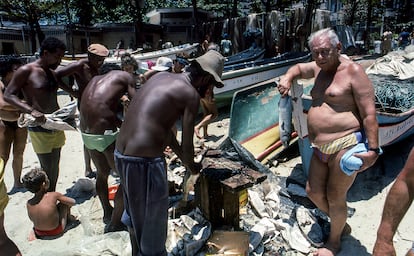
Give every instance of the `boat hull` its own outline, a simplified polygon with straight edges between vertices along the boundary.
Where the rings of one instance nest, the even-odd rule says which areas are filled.
[[[232,99],[230,114],[229,137],[238,143],[251,153],[255,159],[265,163],[272,159],[284,150],[283,144],[280,138],[279,115],[279,105],[280,95],[277,89],[276,82],[278,78],[276,77],[236,91]],[[313,85],[313,79],[308,80],[301,80],[300,83],[295,82],[292,88],[291,93],[293,109],[293,121],[295,129],[291,134],[292,138],[289,144],[298,141],[304,171],[307,175],[309,169],[310,161],[313,151],[308,138],[307,121],[307,113],[311,105],[312,100],[309,95]],[[377,118],[379,125],[379,141],[381,148],[401,141],[414,134],[414,107],[403,113],[390,113],[377,111]]]
[[[276,82],[278,77],[273,78],[238,91],[233,95],[230,113],[229,137],[238,143],[253,155],[254,158],[264,163],[269,159],[283,151],[283,144],[280,139],[279,114],[279,101],[281,96],[278,91]],[[292,131],[292,138],[298,137],[296,133]]]
[[[181,45],[170,48],[149,52],[143,52],[131,54],[136,60],[140,62],[144,62],[151,61],[155,63],[158,58],[161,57],[167,57],[173,59],[175,59],[177,54],[184,54],[189,56],[195,52],[198,51],[198,43],[196,43],[190,44],[189,43]],[[119,56],[117,57],[107,57],[105,60],[106,63],[115,63],[120,64],[120,58]]]
[[[265,50],[266,49],[257,47],[258,48],[250,48],[230,56],[226,57],[225,64],[226,65],[232,65],[240,63],[252,61],[264,58]]]
[[[230,104],[234,93],[239,90],[256,84],[279,76],[285,73],[292,65],[308,61],[311,59],[310,53],[295,53],[290,59],[288,54],[283,58],[272,58],[253,61],[240,64],[230,67],[226,66],[225,69],[234,68],[226,71],[222,74],[222,79],[224,83],[224,87],[220,88],[214,88],[215,99],[218,107],[222,107]]]

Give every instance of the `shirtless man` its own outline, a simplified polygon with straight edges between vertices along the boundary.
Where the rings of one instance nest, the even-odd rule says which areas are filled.
[[[72,89],[63,85],[58,85],[54,71],[59,65],[66,49],[65,44],[58,39],[51,37],[47,37],[42,43],[40,49],[40,58],[19,68],[15,73],[4,93],[5,100],[11,104],[19,108],[22,112],[30,114],[35,118],[39,126],[32,127],[28,127],[29,133],[33,148],[39,159],[42,168],[47,174],[50,180],[50,184],[49,191],[55,191],[57,181],[59,172],[59,167],[61,148],[65,142],[65,135],[63,131],[43,129],[40,125],[46,121],[44,114],[49,114],[59,109],[57,98],[57,91],[59,86],[66,91],[73,93]],[[25,100],[23,100],[18,97],[22,91]]]
[[[62,83],[62,78],[68,76],[74,76],[78,88],[74,96],[78,99],[78,108],[79,108],[83,91],[91,79],[95,76],[99,74],[99,68],[101,67],[109,53],[109,50],[104,46],[100,44],[91,44],[88,48],[88,57],[60,68],[56,70],[56,75],[59,82]],[[91,165],[91,159],[89,153],[84,146],[85,175],[85,176],[91,178],[95,176],[95,174],[92,170]]]
[[[377,232],[377,237],[372,256],[396,256],[393,239],[399,224],[403,218],[413,201],[414,197],[414,146],[411,150],[404,166],[390,190],[387,196],[383,210],[381,222]],[[414,256],[414,242],[413,247],[407,252],[406,256]]]
[[[206,34],[208,35],[205,35],[205,37],[202,43],[201,44],[201,48],[203,52],[207,52],[208,50],[208,49],[210,42],[210,35]]]
[[[23,161],[23,156],[27,140],[27,127],[18,127],[17,121],[21,112],[14,106],[8,103],[4,100],[3,93],[11,80],[15,71],[24,64],[21,60],[15,57],[6,57],[6,59],[0,61],[0,75],[2,79],[0,82],[0,136],[0,156],[6,164],[8,160],[12,146],[13,146],[13,156],[12,165],[14,180],[14,185],[10,192],[11,194],[17,192],[24,187],[21,181],[21,176]]]
[[[327,243],[313,255],[335,255],[341,248],[341,236],[350,233],[350,227],[346,224],[347,210],[346,195],[358,172],[365,170],[374,164],[380,151],[378,141],[378,124],[376,118],[374,95],[374,89],[363,68],[340,54],[341,44],[335,32],[328,28],[313,33],[308,39],[314,62],[297,64],[289,69],[286,74],[282,77],[278,86],[279,91],[283,96],[287,95],[294,79],[299,78],[315,78],[314,86],[311,92],[313,100],[312,106],[308,113],[308,121],[309,138],[314,150],[311,161],[306,190],[309,197],[319,209],[328,214],[331,220],[330,234]],[[340,159],[349,149],[366,138],[368,151],[353,155],[361,159],[363,163],[359,170],[348,176],[340,168]]]
[[[222,87],[223,83],[221,79],[224,63],[224,57],[219,53],[212,50],[192,61],[185,73],[160,72],[156,74],[141,87],[131,102],[116,143],[115,158],[115,163],[119,172],[124,189],[125,209],[122,221],[129,226],[133,255],[167,255],[165,247],[168,219],[168,195],[167,176],[164,155],[164,150],[168,145],[179,156],[186,167],[193,175],[189,180],[198,175],[199,169],[194,163],[194,147],[193,142],[195,118],[198,112],[200,97],[197,90],[211,84]],[[182,131],[181,146],[178,142],[171,129],[175,123],[182,116]]]
[[[115,143],[118,133],[118,129],[121,125],[122,121],[118,114],[123,112],[123,107],[120,101],[121,96],[127,93],[130,98],[133,98],[135,91],[135,80],[132,74],[120,70],[119,65],[106,63],[101,68],[102,75],[96,76],[89,82],[83,93],[83,100],[80,105],[80,124],[83,142],[90,154],[93,162],[97,168],[96,186],[96,190],[104,211],[103,222],[108,224],[105,228],[105,232],[111,232],[125,229],[125,227],[121,222],[121,218],[123,210],[122,190],[122,186],[119,187],[114,199],[114,210],[108,199],[108,177],[111,169],[115,171],[114,160],[114,155]]]

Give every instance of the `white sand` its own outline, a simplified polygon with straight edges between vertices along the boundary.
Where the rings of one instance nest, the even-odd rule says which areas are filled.
[[[10,201],[5,211],[5,224],[6,232],[18,246],[23,254],[28,256],[33,255],[130,255],[129,237],[126,231],[103,235],[102,212],[98,198],[92,198],[73,207],[73,214],[79,217],[82,224],[66,233],[60,238],[53,240],[36,240],[29,242],[27,238],[32,225],[27,215],[25,205],[27,200],[33,195],[29,192],[22,193],[20,192],[10,196]],[[366,176],[351,189],[352,198],[357,198],[348,204],[356,210],[355,215],[348,220],[353,229],[352,234],[343,240],[343,251],[338,255],[353,255],[357,256],[370,255],[375,241],[377,228],[379,223],[386,194],[390,187],[392,178],[377,179]],[[62,149],[60,168],[60,173],[57,186],[57,191],[64,193],[70,188],[77,179],[83,177],[84,171],[83,151],[80,133],[76,132],[66,132],[66,144]],[[411,246],[414,236],[414,207],[411,207],[401,224],[395,237],[395,245],[398,255],[404,255]],[[22,176],[33,167],[40,166],[37,157],[34,153],[30,142],[28,142],[24,156],[24,164]],[[209,132],[219,138],[227,135],[228,114],[209,126]],[[283,176],[288,176],[293,167],[300,162],[300,156],[271,169]],[[9,191],[13,183],[13,178],[10,159],[7,164],[5,181]],[[61,101],[68,100],[63,96],[59,96]]]

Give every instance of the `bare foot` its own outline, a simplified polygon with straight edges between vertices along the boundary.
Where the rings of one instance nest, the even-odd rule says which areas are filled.
[[[33,241],[37,239],[33,229],[31,229],[28,235],[28,241]]]
[[[196,127],[194,129],[195,135],[196,133],[197,138],[202,139],[203,137],[200,133],[200,128]]]
[[[315,252],[312,254],[315,256],[333,256],[337,253],[333,251],[335,250],[333,250],[326,248],[321,248],[319,249]]]

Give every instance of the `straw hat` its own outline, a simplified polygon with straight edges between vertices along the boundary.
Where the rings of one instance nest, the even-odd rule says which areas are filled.
[[[209,50],[203,55],[193,60],[199,64],[203,70],[211,74],[214,78],[216,82],[217,82],[215,86],[219,88],[221,88],[225,85],[221,79],[222,74],[224,66],[224,62],[225,60],[223,56],[218,52],[214,50]]]
[[[161,71],[166,71],[171,68],[172,68],[173,64],[173,60],[167,57],[159,57],[156,62],[155,66],[152,66],[151,68],[152,70]]]
[[[109,50],[104,46],[100,44],[91,44],[88,48],[88,52],[89,52],[98,56],[105,57],[107,57],[109,54]]]

